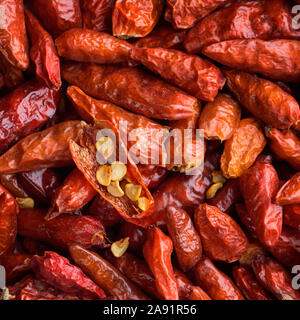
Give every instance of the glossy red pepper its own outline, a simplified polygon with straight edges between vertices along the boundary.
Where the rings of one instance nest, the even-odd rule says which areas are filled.
[[[134,224],[127,222],[123,222],[120,228],[120,234],[122,238],[130,237],[129,238],[129,245],[128,250],[132,251],[137,252],[141,250],[147,238],[147,230]]]
[[[146,187],[150,189],[156,189],[166,178],[168,174],[168,170],[165,168],[157,166],[151,165],[143,165],[141,164],[137,166],[142,176],[143,181]]]
[[[294,205],[291,205],[283,206],[283,210],[284,220],[283,219],[284,224],[292,227],[293,228],[300,230],[300,205],[298,204]]]
[[[280,205],[300,204],[300,172],[298,172],[289,180],[281,187],[276,196],[276,203]]]

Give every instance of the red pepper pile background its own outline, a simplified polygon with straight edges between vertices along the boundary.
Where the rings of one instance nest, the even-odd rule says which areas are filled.
[[[1,299],[32,300],[65,300],[108,299],[129,300],[152,299],[214,300],[299,300],[300,294],[292,285],[292,267],[300,264],[300,35],[292,10],[300,1],[278,0],[243,1],[217,0],[0,0],[0,263],[6,270],[8,289],[3,290]],[[188,163],[178,166],[173,158],[169,165],[136,165],[129,160],[128,174],[141,188],[151,207],[138,215],[125,196],[117,199],[100,186],[95,177],[94,153],[83,142],[92,141],[93,124],[103,121],[118,134],[118,123],[127,120],[128,130],[143,129],[143,135],[138,141],[142,158],[149,160],[148,152],[143,150],[145,140],[153,129],[203,129],[205,137],[204,172],[188,176],[183,172],[193,164]],[[120,258],[110,248],[113,242],[129,237],[129,248]],[[157,138],[150,147],[156,151],[161,149],[161,141]],[[189,152],[200,159],[202,155],[191,148]]]

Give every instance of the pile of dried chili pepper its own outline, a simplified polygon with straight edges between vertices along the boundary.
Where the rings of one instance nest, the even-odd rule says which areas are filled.
[[[300,1],[288,0],[48,0],[0,0],[0,263],[6,270],[6,286],[0,295],[5,300],[300,300],[300,291],[294,286],[292,268],[300,263],[300,24],[295,7]]]

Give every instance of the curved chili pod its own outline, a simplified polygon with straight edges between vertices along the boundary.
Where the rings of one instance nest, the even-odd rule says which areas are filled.
[[[134,48],[131,53],[132,58],[140,62],[150,70],[158,74],[167,81],[176,85],[200,100],[213,101],[217,94],[219,89],[222,89],[225,83],[225,79],[220,70],[210,62],[201,58],[199,56],[187,54],[177,50],[160,48]]]
[[[233,268],[232,272],[234,280],[241,291],[245,297],[249,300],[272,300],[259,283],[250,269],[244,266],[240,266],[238,265]]]
[[[60,63],[58,55],[55,47],[54,42],[50,34],[43,29],[39,22],[36,18],[29,10],[25,9],[25,18],[27,30],[29,34],[31,41],[31,45],[30,54],[31,60],[35,63],[36,69],[36,73],[37,77],[41,79],[49,88],[53,87],[57,89],[61,87],[60,67]]]
[[[9,89],[13,89],[21,85],[24,81],[24,77],[22,71],[11,64],[9,62],[0,52],[0,71],[2,72],[3,76],[4,85]]]
[[[249,243],[244,233],[237,223],[228,215],[224,213],[217,208],[206,204],[202,204],[195,210],[194,220],[196,227],[200,235],[204,250],[207,256],[213,260],[219,260],[228,262],[232,262],[238,260],[242,254],[247,250]]]
[[[149,225],[149,219],[153,212],[154,206],[154,202],[149,190],[145,187],[138,169],[132,160],[124,147],[123,143],[120,139],[119,132],[111,122],[107,121],[97,122],[95,127],[86,126],[84,134],[81,142],[82,146],[78,145],[75,141],[70,141],[70,148],[73,159],[79,169],[94,188],[103,198],[110,202],[119,213],[122,218],[127,221],[145,227]],[[132,201],[124,194],[119,197],[117,197],[110,193],[105,186],[100,184],[96,178],[96,172],[99,166],[97,162],[96,149],[96,137],[98,130],[104,128],[109,129],[114,133],[116,140],[115,150],[116,160],[120,162],[119,155],[122,154],[126,161],[127,174],[126,175],[128,180],[133,184],[141,187],[141,197],[145,197],[149,204],[145,211],[143,211]]]
[[[194,270],[195,275],[196,279],[196,283],[200,285],[208,294],[213,300],[244,300],[242,294],[229,277],[215,267],[211,260],[208,258],[203,258],[196,266]]]
[[[186,31],[184,30],[175,30],[171,27],[167,25],[163,24],[163,25],[158,26],[148,35],[147,36],[140,39],[134,43],[134,47],[139,48],[165,48],[167,49],[175,47],[177,45],[181,44],[184,40],[186,35]]]
[[[283,219],[284,224],[296,229],[300,230],[300,204],[295,204],[297,205],[288,205],[283,207],[283,209],[284,221]]]
[[[55,38],[65,31],[66,31],[72,28],[81,27],[82,25],[82,18],[79,0],[68,0],[67,2],[63,0],[34,0],[33,3],[34,11],[36,15],[43,24],[47,31]]]
[[[177,259],[181,269],[185,272],[194,267],[200,259],[202,255],[202,249],[201,240],[199,235],[196,230],[190,217],[187,212],[182,209],[170,206],[168,206],[166,214],[166,223],[168,228],[169,234],[173,242],[176,253]]]
[[[258,162],[251,168],[246,171],[240,178],[240,187],[246,206],[254,225],[256,228],[256,232],[259,239],[264,245],[271,246],[277,242],[281,233],[282,227],[282,207],[273,203],[277,192],[279,188],[279,181],[278,176],[274,168],[271,164],[263,162]]]
[[[0,185],[0,257],[2,257],[10,251],[13,250],[17,233],[17,216],[19,209],[17,204],[14,198],[5,188]]]
[[[198,128],[204,130],[204,134],[206,139],[212,139],[216,140],[225,141],[231,138],[235,130],[238,126],[240,121],[241,115],[241,108],[239,104],[227,94],[219,94],[214,100],[214,101],[207,104],[205,106],[201,113],[198,123]]]
[[[84,28],[90,29],[101,32],[111,32],[112,24],[111,19],[115,0],[81,0],[80,2],[81,6],[83,25]]]
[[[163,296],[165,300],[179,300],[178,285],[174,273],[171,260],[171,256],[173,248],[172,240],[167,236],[158,228],[154,227],[154,228],[148,230],[147,235],[147,239],[143,247],[143,254],[146,261],[151,271],[155,278],[156,287],[159,293]]]
[[[204,48],[203,53],[210,58],[222,64],[232,68],[252,73],[257,73],[265,77],[288,82],[300,82],[300,42],[291,40],[279,40],[265,41],[257,39],[253,40],[234,40],[217,43]]]
[[[165,15],[165,20],[171,22],[174,28],[181,29],[188,29],[192,27],[197,22],[202,19],[216,9],[228,3],[230,1],[228,0],[177,0],[167,0],[167,5]]]
[[[235,95],[242,105],[255,116],[273,127],[280,129],[289,129],[300,117],[300,112],[299,105],[295,99],[277,85],[269,81],[247,73],[233,70],[225,71],[227,79],[227,84],[229,88]]]
[[[260,124],[259,121],[253,118],[248,118],[240,121],[239,125],[235,131],[230,139],[226,141],[223,154],[221,158],[221,164],[222,174],[227,178],[237,178],[241,176],[246,170],[252,166],[256,159],[266,146],[266,140],[262,131],[260,128]]]
[[[63,215],[51,220],[45,220],[47,210],[43,209],[22,209],[18,217],[18,232],[20,235],[44,242],[60,249],[66,249],[69,245],[76,244],[89,248],[103,248],[107,247],[105,230],[101,222],[93,217],[85,216],[68,215],[68,214]]]
[[[28,69],[29,62],[28,47],[25,24],[24,13],[24,6],[22,0],[2,0],[0,1],[2,13],[0,17],[0,51],[9,62],[15,67],[24,70]]]
[[[66,121],[39,132],[29,135],[17,143],[1,156],[0,157],[0,173],[14,173],[52,167],[64,167],[72,165],[73,163],[69,147],[69,141],[72,139],[76,139],[81,135],[84,124],[80,121]]]
[[[298,172],[288,181],[284,184],[278,192],[276,196],[276,203],[280,205],[299,204],[300,204],[300,172]]]
[[[62,76],[68,82],[79,87],[88,94],[96,98],[105,100],[124,107],[135,113],[145,115],[146,117],[170,120],[177,120],[191,117],[193,113],[193,106],[198,103],[196,98],[190,96],[178,89],[165,82],[160,80],[145,72],[136,68],[120,68],[119,66],[89,65],[81,63],[64,63],[62,66]]]
[[[56,217],[62,213],[70,213],[78,211],[94,198],[97,192],[94,189],[86,179],[84,175],[76,168],[69,174],[63,183],[58,189],[55,194],[52,200],[52,208],[48,211],[46,219],[52,219]]]
[[[132,45],[124,41],[114,37],[109,34],[87,29],[74,28],[67,31],[60,35],[55,41],[59,56],[63,57],[67,59],[82,62],[92,62],[102,64],[129,62]]]
[[[200,52],[205,46],[222,41],[240,39],[254,39],[256,38],[264,40],[279,39],[293,39],[298,40],[300,37],[300,32],[293,28],[292,18],[293,19],[291,6],[286,0],[274,0],[271,2],[266,0],[260,1],[252,1],[234,2],[231,6],[223,8],[213,13],[198,23],[194,28],[189,31],[185,41],[185,47],[188,52]]]
[[[22,85],[9,94],[0,99],[0,145],[0,153],[22,138],[27,136],[38,129],[55,114],[60,95],[59,91],[52,90],[45,86],[40,84],[34,80],[32,80]]]
[[[112,17],[113,35],[122,38],[143,37],[150,33],[153,29],[157,23],[159,19],[162,12],[163,6],[163,0],[143,0],[139,1],[129,0],[117,0],[115,4]]]
[[[255,258],[252,263],[252,268],[257,278],[264,287],[267,290],[277,297],[280,300],[299,300],[300,298],[299,292],[298,292],[292,288],[292,279],[288,271],[283,268],[280,264],[273,259],[269,257],[265,257],[264,255],[260,255]]]
[[[67,293],[78,295],[84,300],[89,299],[104,299],[106,296],[103,290],[84,274],[81,269],[71,264],[68,259],[52,251],[46,251],[43,257],[35,255],[30,261],[29,264],[38,279],[54,287]]]
[[[73,260],[83,271],[86,274],[109,295],[118,300],[148,300],[148,297],[141,291],[128,279],[119,271],[108,262],[97,254],[86,249],[78,245],[74,245],[69,247],[69,251]]]

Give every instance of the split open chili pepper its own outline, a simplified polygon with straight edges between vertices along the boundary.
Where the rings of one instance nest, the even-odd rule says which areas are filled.
[[[69,248],[71,256],[73,260],[83,271],[86,274],[99,286],[104,289],[105,293],[115,299],[120,300],[148,300],[148,297],[120,272],[107,261],[94,252],[88,250],[78,245],[74,245]]]
[[[146,117],[169,120],[176,120],[188,118],[193,115],[193,106],[198,103],[196,98],[186,94],[182,91],[165,82],[160,80],[145,72],[137,68],[121,68],[118,66],[110,65],[106,66],[102,65],[91,65],[73,62],[75,63],[64,63],[62,66],[62,75],[65,80],[71,84],[76,85],[88,94],[96,98],[105,100],[124,107],[129,110],[138,114],[146,115]]]
[[[281,187],[276,196],[276,203],[280,205],[300,204],[300,172],[298,172],[288,181]]]
[[[105,230],[101,222],[97,219],[87,216],[80,216],[65,214],[51,220],[45,220],[47,209],[22,209],[18,217],[18,233],[23,236],[47,243],[59,249],[65,249],[70,245],[75,244],[79,244],[84,247],[91,248],[104,248],[108,246],[106,236]]]
[[[155,278],[156,287],[159,293],[167,300],[179,300],[178,285],[174,273],[171,260],[171,256],[173,249],[173,244],[171,239],[167,236],[159,229],[159,228],[155,227],[148,230],[147,235],[147,239],[143,247],[143,254],[146,261],[151,271]]]
[[[159,19],[162,12],[163,6],[163,0],[144,0],[140,1],[128,0],[116,0],[116,2],[113,10],[112,21],[113,31],[113,35],[122,38],[143,37],[150,33],[153,29],[157,23]]]

